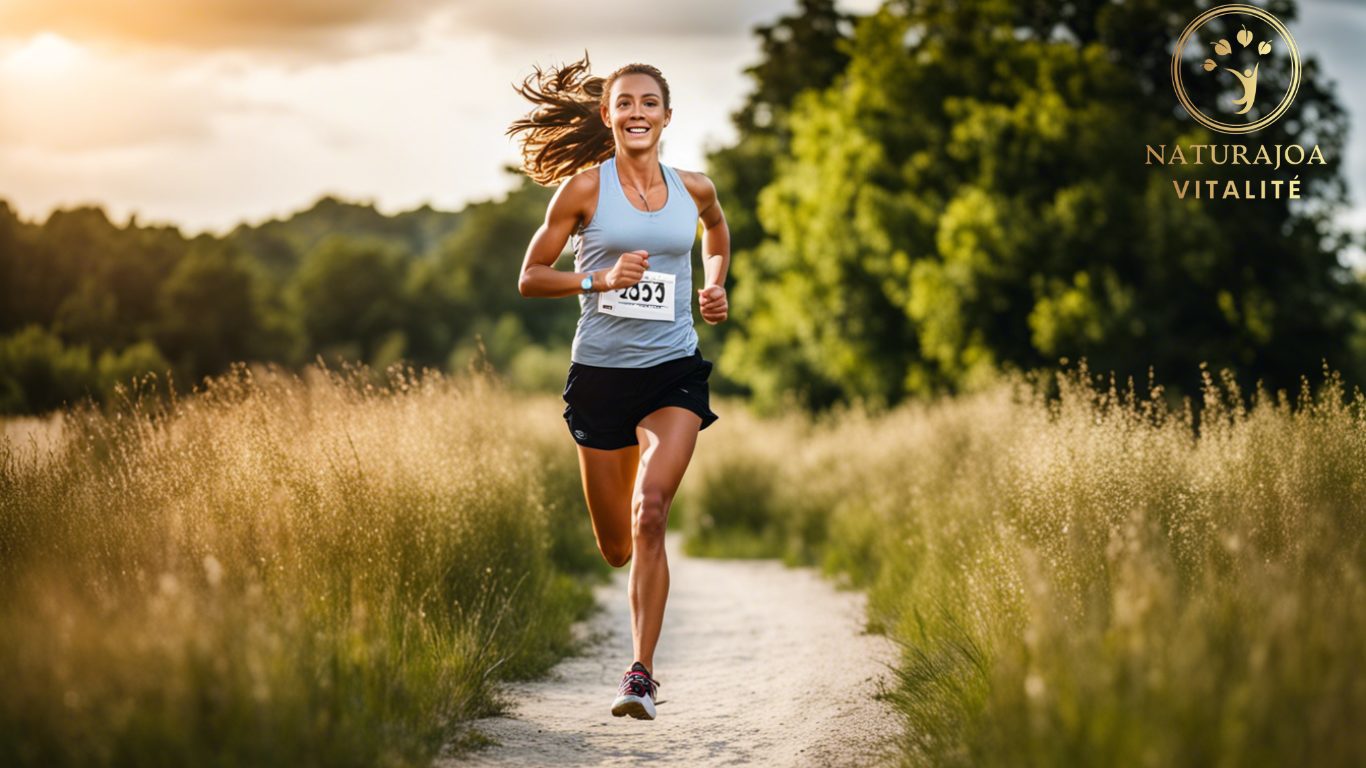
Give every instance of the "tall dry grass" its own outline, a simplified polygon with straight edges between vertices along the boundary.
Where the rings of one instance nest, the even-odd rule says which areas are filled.
[[[53,442],[0,440],[0,765],[425,765],[464,721],[499,709],[495,680],[534,675],[570,649],[569,624],[591,606],[589,583],[602,573],[580,498],[576,459],[552,398],[515,396],[477,376],[459,380],[393,367],[378,386],[371,371],[308,369],[303,377],[239,366],[194,395],[167,401],[130,395],[110,414],[89,409],[67,412]]]
[[[892,699],[906,718],[905,761],[908,765],[1207,766],[1366,765],[1366,515],[1366,400],[1328,372],[1314,393],[1307,383],[1297,396],[1240,393],[1232,379],[1207,376],[1198,425],[1192,407],[1169,409],[1158,387],[1147,396],[1091,382],[1083,369],[1059,377],[1052,389],[1018,380],[972,396],[907,407],[879,417],[851,410],[815,423],[798,417],[763,422],[732,410],[688,477],[685,527],[692,551],[715,554],[769,554],[818,564],[870,591],[870,621],[902,644],[904,651]]]

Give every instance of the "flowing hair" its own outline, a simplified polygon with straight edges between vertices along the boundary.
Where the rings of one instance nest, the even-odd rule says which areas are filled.
[[[605,78],[591,75],[587,51],[582,59],[545,72],[538,66],[515,90],[535,106],[526,116],[514,121],[505,133],[510,136],[521,133],[522,170],[539,185],[550,186],[584,168],[603,162],[615,153],[613,130],[600,119],[600,107],[609,98],[612,85],[619,77],[629,74],[645,74],[655,79],[660,85],[665,109],[670,107],[669,86],[658,69],[650,65],[635,63],[621,67]]]

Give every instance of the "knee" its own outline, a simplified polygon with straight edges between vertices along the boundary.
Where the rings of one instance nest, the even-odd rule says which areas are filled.
[[[633,538],[649,545],[662,544],[666,528],[669,499],[662,492],[646,489],[635,501],[633,520]]]
[[[627,564],[632,557],[633,547],[629,541],[624,544],[605,544],[599,541],[599,550],[606,561],[612,568],[619,568]]]

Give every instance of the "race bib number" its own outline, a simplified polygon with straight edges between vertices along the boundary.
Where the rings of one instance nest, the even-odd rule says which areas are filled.
[[[637,284],[619,290],[602,292],[598,296],[598,312],[615,316],[651,320],[673,321],[674,317],[674,294],[676,279],[674,274],[647,270]]]

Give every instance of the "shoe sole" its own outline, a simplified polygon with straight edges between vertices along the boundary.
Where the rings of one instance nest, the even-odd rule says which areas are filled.
[[[617,698],[614,702],[611,710],[613,715],[617,717],[630,716],[636,719],[655,720],[656,711],[652,701],[647,697],[623,696]]]

